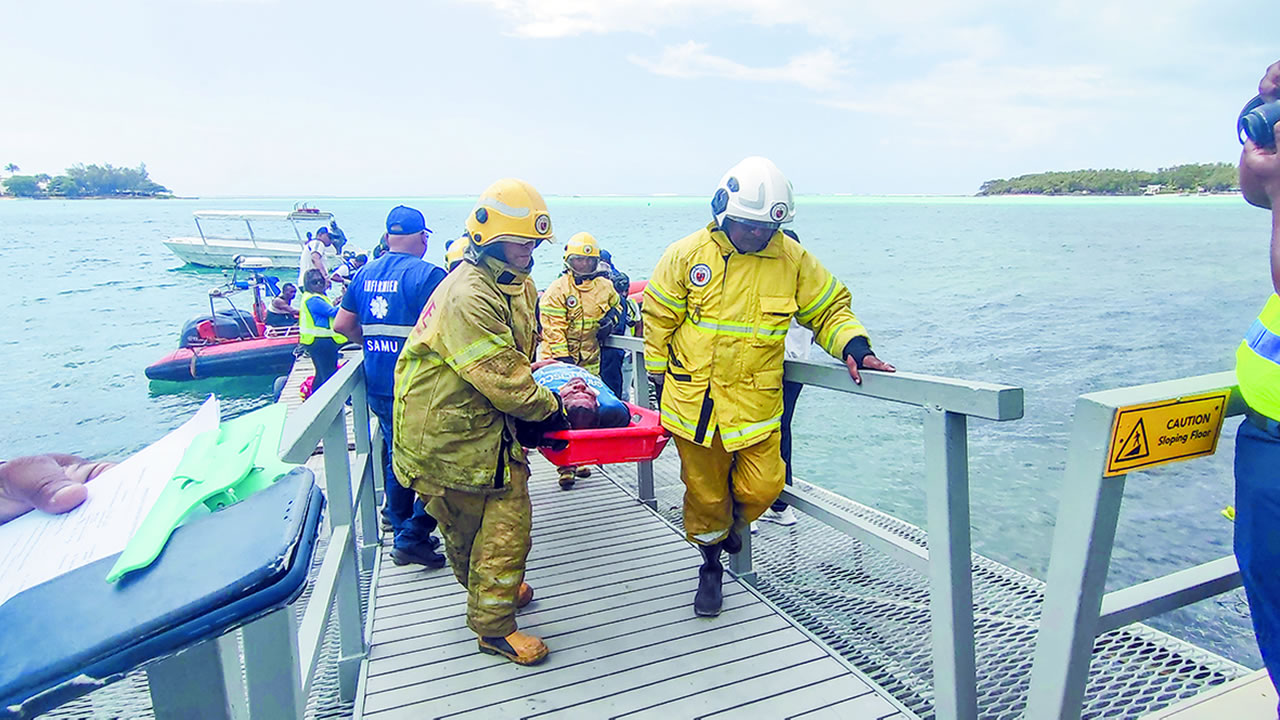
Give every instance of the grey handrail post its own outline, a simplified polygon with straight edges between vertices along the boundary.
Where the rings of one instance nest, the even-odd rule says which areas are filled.
[[[977,720],[976,668],[974,633],[966,416],[933,406],[925,408],[924,434],[927,493],[927,522],[931,592],[930,599],[933,648],[933,665],[936,717],[951,720]]]
[[[357,688],[359,668],[365,654],[356,550],[353,532],[347,535],[347,546],[341,551],[348,556],[336,583],[335,593],[336,615],[340,636],[339,683],[340,696],[345,703],[354,700]],[[344,407],[336,413],[323,437],[326,494],[331,528],[345,525],[352,528],[353,501]]]
[[[351,396],[352,404],[354,441],[358,453],[366,454],[369,460],[367,470],[357,479],[359,489],[354,493],[357,499],[363,499],[356,509],[358,513],[363,533],[359,556],[362,570],[371,570],[376,559],[377,548],[380,544],[380,525],[378,520],[375,496],[372,485],[373,478],[381,475],[373,472],[374,468],[380,468],[382,464],[382,456],[380,450],[374,448],[370,432],[371,415],[367,400],[367,385],[362,379],[353,388]]]
[[[1115,409],[1082,396],[1077,402],[1062,493],[1056,523],[1030,683],[1026,717],[1068,720],[1080,717],[1125,483],[1125,475],[1103,478]]]
[[[300,720],[304,717],[306,701],[299,679],[301,674],[298,639],[298,621],[292,606],[286,606],[247,625],[242,629],[245,675],[247,679],[248,713],[250,718],[294,718]]]
[[[371,452],[374,459],[373,465],[373,479],[374,485],[372,498],[375,504],[380,505],[384,501],[385,485],[385,466],[383,462],[384,452],[385,436],[379,428],[371,442]]]
[[[235,631],[216,638],[208,639],[146,667],[151,702],[155,718],[159,720],[184,720],[191,717],[207,718],[211,720],[246,720],[249,716]]]
[[[730,532],[737,532],[741,540],[742,546],[740,552],[729,556],[730,572],[741,581],[752,585],[756,584],[757,576],[753,568],[752,547],[752,537],[749,527],[745,527],[740,530],[731,529]]]
[[[650,387],[647,373],[644,368],[644,354],[642,349],[632,350],[633,362],[633,387],[635,400],[634,404],[641,407],[648,407]],[[654,483],[653,465],[652,461],[637,462],[637,495],[640,501],[652,509],[657,510],[657,504]]]

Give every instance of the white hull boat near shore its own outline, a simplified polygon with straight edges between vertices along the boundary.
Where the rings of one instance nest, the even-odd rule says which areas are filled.
[[[268,259],[273,267],[296,267],[309,230],[332,224],[333,214],[307,208],[300,208],[293,211],[198,211],[194,214],[198,236],[173,237],[165,241],[165,245],[188,264],[213,268],[234,268],[236,256]],[[332,246],[325,253],[337,256],[338,249]]]

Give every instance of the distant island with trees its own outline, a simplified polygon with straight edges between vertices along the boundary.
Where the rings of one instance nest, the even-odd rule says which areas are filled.
[[[47,174],[23,175],[17,174],[21,169],[16,165],[10,162],[3,170],[9,175],[0,181],[0,187],[7,196],[30,198],[167,198],[172,196],[170,190],[150,179],[144,162],[136,168],[117,168],[108,163],[101,166],[77,164],[67,169],[64,174],[53,176]]]
[[[1154,171],[1102,169],[1049,172],[1024,175],[1008,179],[990,180],[982,184],[977,196],[1026,194],[1041,195],[1142,195],[1235,192],[1239,189],[1238,167],[1228,163],[1204,163],[1179,165]]]

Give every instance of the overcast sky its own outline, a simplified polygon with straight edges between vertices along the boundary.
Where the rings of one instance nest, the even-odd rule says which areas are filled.
[[[500,176],[524,177],[548,194],[709,193],[726,168],[748,154],[769,155],[802,193],[973,193],[983,180],[1032,172],[1097,167],[1148,169],[1186,162],[1235,161],[1234,118],[1269,63],[1280,58],[1280,3],[1273,0],[482,0],[378,1],[179,0],[88,2],[0,0],[0,163],[53,174],[73,163],[147,164],[153,177],[183,196],[472,195]]]

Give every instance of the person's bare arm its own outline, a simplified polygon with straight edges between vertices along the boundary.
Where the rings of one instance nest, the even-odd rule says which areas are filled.
[[[1259,147],[1251,141],[1246,141],[1242,150],[1239,167],[1242,194],[1249,203],[1272,211],[1272,230],[1270,242],[1270,267],[1274,290],[1280,294],[1280,158],[1275,147]],[[1280,62],[1276,62],[1269,67],[1259,85],[1259,93],[1265,101],[1271,102],[1280,99]]]
[[[344,308],[340,308],[334,321],[334,329],[341,334],[347,337],[351,342],[362,343],[362,328],[358,316]]]

